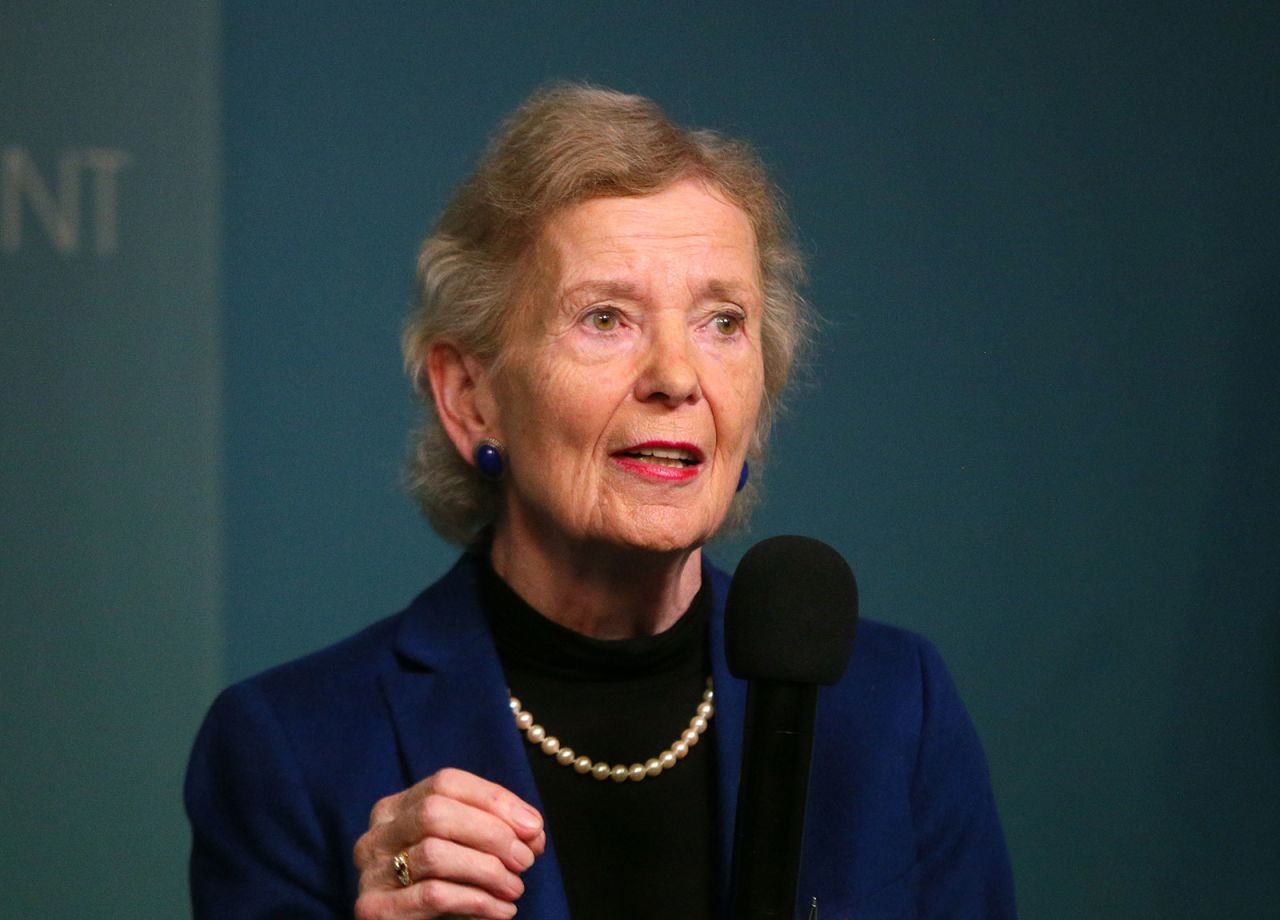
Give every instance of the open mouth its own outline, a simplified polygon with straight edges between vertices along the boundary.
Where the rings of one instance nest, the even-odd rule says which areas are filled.
[[[674,469],[684,469],[698,466],[702,461],[701,452],[692,446],[658,445],[643,444],[616,452],[614,456],[629,458],[648,464]]]

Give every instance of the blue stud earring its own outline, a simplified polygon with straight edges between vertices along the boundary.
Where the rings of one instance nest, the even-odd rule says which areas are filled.
[[[504,466],[503,448],[499,442],[490,438],[484,438],[479,441],[474,450],[474,458],[476,467],[484,477],[490,480],[497,480],[502,477]]]
[[[749,476],[749,464],[745,461],[743,462],[735,492],[741,492],[747,483]]]

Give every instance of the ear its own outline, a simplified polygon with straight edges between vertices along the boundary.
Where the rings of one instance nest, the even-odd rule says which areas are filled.
[[[492,392],[487,369],[483,363],[450,342],[436,342],[427,355],[427,372],[437,414],[443,429],[462,457],[470,463],[475,446],[484,437],[501,438],[497,424],[497,408]]]

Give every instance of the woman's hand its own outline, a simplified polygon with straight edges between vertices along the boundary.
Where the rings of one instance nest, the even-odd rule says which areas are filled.
[[[354,909],[357,920],[424,920],[450,915],[506,920],[515,914],[514,902],[525,890],[519,876],[543,851],[546,839],[540,814],[507,789],[462,770],[445,768],[404,791],[376,802],[371,812],[369,829],[354,846],[354,861],[360,872],[360,893]],[[412,884],[405,887],[398,878],[392,860],[403,852]]]

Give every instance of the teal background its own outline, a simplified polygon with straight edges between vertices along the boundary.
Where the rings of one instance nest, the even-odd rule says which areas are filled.
[[[116,248],[97,252],[95,187],[82,176],[80,238],[76,252],[58,250],[24,198],[21,246],[0,253],[0,777],[0,916],[18,918],[179,917],[187,913],[183,862],[190,837],[180,803],[181,776],[195,726],[224,677],[222,360],[217,245],[220,230],[217,8],[194,0],[110,4],[9,2],[0,3],[0,158],[21,147],[55,194],[64,190],[58,160],[86,149],[120,150],[129,160],[117,173]]]
[[[1280,170],[1280,11],[1268,4],[865,3],[840,5],[554,3],[224,3],[5,6],[0,14],[0,147],[26,146],[49,173],[59,148],[117,146],[133,156],[121,177],[121,249],[110,259],[60,256],[38,237],[0,258],[4,365],[3,602],[4,826],[3,883],[30,915],[180,916],[184,832],[176,802],[182,762],[200,714],[219,685],[332,641],[395,609],[448,566],[454,552],[427,531],[397,481],[414,410],[396,350],[417,243],[501,116],[549,77],[586,79],[656,97],[677,119],[751,138],[786,191],[813,270],[809,296],[827,320],[810,368],[779,427],[753,532],[714,548],[726,567],[754,540],[778,532],[810,533],[839,547],[858,571],[865,614],[928,634],[946,655],[986,744],[1026,918],[1268,917],[1280,902],[1280,479]],[[48,869],[52,852],[63,863],[113,867],[65,880]]]

